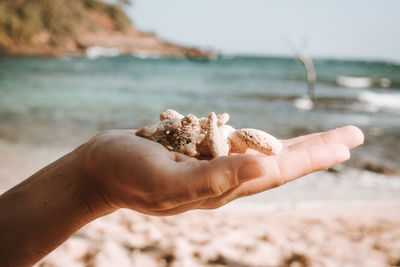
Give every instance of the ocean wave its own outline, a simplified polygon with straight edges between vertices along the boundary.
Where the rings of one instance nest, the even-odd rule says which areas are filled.
[[[90,59],[95,59],[99,57],[112,57],[120,55],[120,52],[118,48],[111,48],[99,46],[93,46],[86,49],[86,56]]]
[[[340,76],[336,78],[336,83],[340,86],[348,88],[354,88],[358,89],[369,88],[375,86],[381,87],[384,88],[389,88],[392,84],[392,83],[391,79],[383,77],[383,78],[362,77]]]
[[[310,98],[309,96],[303,96],[303,97],[295,99],[294,101],[294,105],[299,109],[304,110],[311,110],[314,106],[313,102]]]
[[[144,59],[154,59],[161,58],[163,57],[161,53],[157,51],[149,51],[143,50],[139,50],[137,51],[131,54],[131,55],[137,58]]]
[[[377,93],[369,91],[366,91],[361,93],[358,97],[359,101],[363,102],[368,104],[369,108],[373,111],[377,111],[383,109],[389,109],[400,110],[400,93]]]
[[[367,88],[372,86],[373,82],[373,81],[371,78],[367,77],[357,77],[343,76],[339,76],[336,81],[338,85],[345,87],[352,88]]]

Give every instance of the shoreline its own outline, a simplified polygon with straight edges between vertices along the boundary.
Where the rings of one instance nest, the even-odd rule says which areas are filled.
[[[0,56],[35,56],[48,58],[71,57],[86,57],[90,59],[102,56],[131,55],[144,58],[160,57],[206,59],[212,59],[219,56],[216,52],[209,50],[204,50],[193,47],[188,47],[163,40],[153,34],[144,32],[132,27],[124,33],[113,31],[101,31],[97,33],[85,32],[76,37],[68,39],[65,44],[50,44],[47,39],[46,42],[32,44],[26,43],[11,42],[8,46],[0,46]]]

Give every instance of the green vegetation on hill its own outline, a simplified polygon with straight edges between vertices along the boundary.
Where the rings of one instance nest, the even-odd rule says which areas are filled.
[[[129,3],[127,0],[120,1],[117,3],[107,3],[100,0],[0,0],[0,45],[5,47],[14,43],[30,43],[34,37],[42,33],[46,33],[51,37],[50,41],[55,44],[74,37],[83,27],[90,31],[90,23],[87,22],[88,13],[96,13],[107,16],[113,22],[115,30],[123,32],[132,27],[131,22],[125,13],[121,10],[121,5]]]

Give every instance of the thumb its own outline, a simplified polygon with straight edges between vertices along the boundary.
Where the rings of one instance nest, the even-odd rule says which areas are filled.
[[[186,162],[185,168],[182,168],[182,172],[176,176],[185,180],[180,182],[185,182],[187,188],[191,193],[191,199],[199,199],[218,196],[231,189],[248,180],[260,177],[264,175],[264,169],[259,162],[257,157],[253,155],[235,155],[233,156],[226,156],[217,158],[210,161],[198,161]]]

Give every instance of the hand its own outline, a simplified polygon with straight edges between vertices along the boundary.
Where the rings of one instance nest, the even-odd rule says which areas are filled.
[[[310,173],[331,167],[350,158],[349,150],[363,143],[363,133],[353,125],[326,132],[313,134],[282,141],[284,146],[283,151],[277,156],[267,156],[258,154],[253,151],[249,151],[244,155],[235,155],[217,158],[209,161],[195,159],[179,153],[169,151],[159,144],[134,135],[133,131],[123,131],[115,130],[102,133],[96,136],[83,146],[81,153],[84,171],[88,176],[97,195],[94,199],[103,199],[102,205],[113,208],[129,208],[143,213],[155,215],[170,215],[180,213],[192,209],[210,209],[217,208],[237,198],[254,194],[282,185],[290,181]],[[91,203],[90,196],[88,200],[90,205],[99,205]]]

